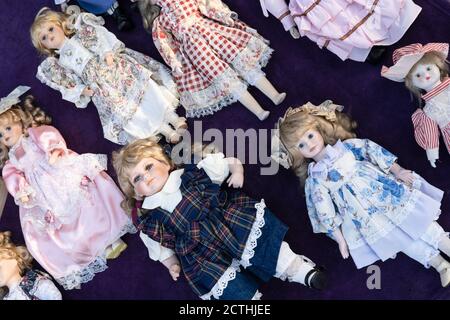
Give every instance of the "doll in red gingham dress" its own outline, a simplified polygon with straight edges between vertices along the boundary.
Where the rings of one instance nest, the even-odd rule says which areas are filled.
[[[268,41],[259,35],[256,30],[237,19],[237,14],[231,10],[219,0],[137,0],[143,19],[145,28],[151,32],[156,46],[164,59],[172,68],[180,95],[181,103],[186,110],[187,117],[199,117],[211,114],[236,101],[240,102],[261,120],[267,119],[269,112],[263,109],[247,90],[248,84],[255,86],[271,99],[277,105],[283,101],[286,93],[279,93],[267,79],[261,68],[267,64],[273,50],[268,46]]]

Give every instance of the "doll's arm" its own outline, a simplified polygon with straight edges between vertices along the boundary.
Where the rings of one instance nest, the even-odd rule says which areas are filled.
[[[325,233],[329,235],[331,234],[339,228],[343,221],[339,214],[337,214],[334,203],[327,188],[318,180],[310,177],[306,180],[305,187],[305,192],[308,215],[310,219],[314,233]]]
[[[236,12],[230,10],[227,5],[226,5],[220,0],[198,0],[198,4],[200,12],[205,16],[229,26],[234,25],[234,21],[238,16]]]
[[[225,179],[231,174],[231,175],[227,182],[235,188],[242,187],[243,181],[243,167],[241,162],[236,158],[225,158],[224,153],[215,153],[213,154],[208,154],[198,163],[197,167],[204,170],[210,178],[212,182],[218,184],[222,184]]]
[[[415,139],[419,146],[426,150],[427,157],[432,167],[434,168],[436,167],[435,163],[438,158],[439,160],[439,130],[438,125],[435,121],[430,118],[420,109],[417,109],[412,116],[412,123],[413,121]]]
[[[181,75],[182,69],[182,65],[180,57],[179,58],[180,52],[179,45],[170,32],[164,29],[159,23],[156,18],[153,25],[152,36],[156,47],[160,53],[164,60],[171,68],[175,75]]]
[[[111,56],[114,52],[123,50],[125,46],[114,34],[103,27],[104,22],[103,18],[94,15],[89,13],[81,13],[77,19],[75,26],[82,35],[79,38],[84,46],[96,54],[103,58],[107,58],[107,56]]]
[[[339,227],[332,232],[332,237],[338,244],[340,252],[343,258],[346,259],[349,257],[349,251],[348,246],[342,232],[341,228]]]
[[[79,108],[85,108],[90,101],[90,97],[85,95],[84,96],[84,91],[87,87],[79,77],[73,72],[59,65],[57,59],[53,57],[49,57],[40,64],[36,76],[41,82],[62,93],[62,99],[72,102]]]
[[[8,160],[2,171],[3,180],[8,191],[14,198],[16,205],[25,207],[32,206],[32,201],[35,195],[35,191],[28,183],[23,172],[21,171],[13,165]]]
[[[389,173],[390,169],[397,159],[398,158],[386,149],[374,142],[368,139],[349,139],[344,142],[348,149],[353,152],[356,159],[360,161],[368,161],[377,166],[385,173]]]
[[[51,126],[40,126],[38,127],[30,128],[28,131],[31,138],[35,141],[39,148],[47,154],[47,158],[50,163],[51,159],[56,161],[58,157],[68,154],[69,150],[67,148],[66,142],[60,133],[57,129]]]
[[[140,232],[140,237],[143,242],[148,250],[149,256],[152,260],[156,261],[160,261],[168,270],[174,280],[177,280],[180,272],[180,266],[179,261],[173,250],[170,249],[163,246],[149,237],[145,233]]]
[[[261,6],[265,9],[279,20],[280,20],[286,32],[293,28],[296,29],[296,25],[292,16],[291,16],[289,8],[285,0],[261,0]]]

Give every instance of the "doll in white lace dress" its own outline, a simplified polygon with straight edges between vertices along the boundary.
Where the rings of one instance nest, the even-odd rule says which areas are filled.
[[[16,246],[11,240],[11,232],[0,232],[0,300],[62,300],[61,294],[48,275],[39,271],[31,269],[33,259],[25,246]]]
[[[178,94],[170,74],[164,66],[151,58],[140,53],[129,49],[110,32],[103,27],[104,20],[89,13],[80,13],[75,6],[72,16],[45,8],[38,13],[30,31],[33,44],[40,53],[48,56],[38,68],[37,78],[52,88],[61,92],[64,99],[74,103],[79,108],[85,108],[92,99],[99,112],[105,138],[122,145],[139,138],[143,138],[160,133],[169,141],[174,143],[180,140],[180,131],[187,128],[185,120],[176,114],[175,109],[178,104]]]

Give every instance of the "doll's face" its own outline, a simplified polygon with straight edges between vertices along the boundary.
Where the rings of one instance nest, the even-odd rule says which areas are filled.
[[[299,137],[297,144],[298,149],[302,156],[306,158],[313,158],[319,154],[324,148],[324,141],[322,136],[318,130],[314,129],[308,129],[304,134]]]
[[[0,287],[7,286],[7,285],[11,280],[20,276],[20,271],[16,260],[14,259],[4,259],[0,258]]]
[[[411,74],[412,78],[412,84],[416,87],[428,91],[432,89],[440,80],[440,70],[436,64],[431,63],[429,64],[419,64],[413,69]]]
[[[21,123],[19,122],[15,122],[17,123],[4,123],[0,124],[0,142],[9,148],[15,145],[23,134],[23,128]]]
[[[153,195],[161,191],[165,184],[169,176],[170,165],[167,164],[153,158],[144,158],[133,168],[129,172],[129,177],[130,181],[134,188],[136,195],[140,197],[145,197]]]
[[[54,23],[50,22],[44,23],[38,36],[41,43],[45,48],[50,49],[60,49],[65,39],[65,35],[63,29],[58,25]]]

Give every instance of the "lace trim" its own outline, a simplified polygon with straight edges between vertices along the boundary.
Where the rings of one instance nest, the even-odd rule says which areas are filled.
[[[257,240],[262,234],[261,228],[263,228],[265,224],[264,215],[266,206],[263,198],[260,203],[254,204],[257,211],[256,214],[255,222],[254,222],[248,238],[240,261],[241,265],[245,268],[249,267],[251,265],[250,260],[254,256],[255,252],[254,250],[257,246]]]
[[[232,264],[228,267],[224,273],[213,287],[210,292],[199,297],[203,300],[210,300],[212,296],[216,299],[219,299],[221,295],[222,295],[224,290],[227,286],[229,281],[230,281],[234,280],[236,276],[236,272],[240,272],[240,264],[238,260],[234,259],[233,258]]]
[[[23,187],[14,195],[14,198],[15,204],[21,207],[27,208],[31,208],[35,206],[33,199],[35,198],[36,194],[35,190],[29,185],[27,185]],[[28,202],[24,203],[19,199],[24,196],[28,196],[29,200]]]
[[[215,78],[214,82],[207,89],[186,95],[182,94],[181,103],[186,109],[186,117],[190,118],[211,115],[220,110],[224,107],[236,102],[249,85],[247,83],[254,85],[265,73],[260,69],[266,66],[271,56],[273,51],[270,47],[266,47],[259,60],[253,68],[245,70],[248,65],[248,61],[245,61],[244,57],[249,55],[248,51],[253,51],[260,47],[262,39],[251,39],[247,46],[235,59],[231,64],[232,66],[220,76]],[[245,71],[245,82],[236,76],[236,71],[233,70],[234,68]],[[218,92],[221,92],[223,87],[228,88],[230,92],[227,96],[218,98]]]
[[[79,288],[82,283],[86,283],[92,280],[96,274],[104,271],[108,268],[106,260],[106,256],[103,251],[103,254],[96,257],[96,259],[87,266],[80,270],[74,271],[66,276],[54,279],[66,290],[71,290],[75,288]],[[137,232],[136,228],[130,223],[123,228],[114,241],[110,242],[113,243],[127,233],[133,233]]]

